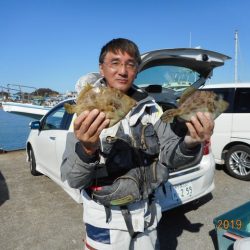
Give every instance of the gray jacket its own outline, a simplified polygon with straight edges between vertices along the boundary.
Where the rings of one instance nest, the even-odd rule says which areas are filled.
[[[138,113],[138,119],[142,119],[144,116],[148,116],[154,126],[154,129],[159,139],[160,146],[159,161],[169,169],[175,169],[181,167],[187,167],[196,164],[201,160],[202,154],[202,147],[200,145],[191,150],[187,149],[183,141],[184,137],[182,136],[178,136],[173,130],[170,124],[163,123],[159,117],[160,107],[155,103],[154,99],[150,97],[145,93],[139,90],[133,89],[131,96],[132,97],[137,100],[137,106],[134,108],[129,117],[131,124],[136,123],[135,117]],[[67,181],[71,187],[80,189],[89,187],[97,174],[96,169],[100,162],[100,156],[96,155],[90,156],[86,154],[72,132],[69,132],[67,136],[66,147],[63,155],[63,159],[61,167],[61,177],[63,181]],[[146,107],[150,107],[150,113],[145,113]],[[103,175],[107,175],[105,167],[103,168]],[[99,169],[98,175],[100,175],[100,171]]]

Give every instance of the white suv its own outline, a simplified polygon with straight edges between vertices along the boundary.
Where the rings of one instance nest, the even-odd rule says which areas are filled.
[[[225,164],[225,170],[232,176],[242,180],[250,180],[250,83],[228,83],[226,84],[211,84],[204,86],[204,90],[211,90],[218,94],[222,95],[229,104],[228,109],[215,120],[215,126],[214,133],[211,140],[212,150],[215,157],[215,162],[218,164]]]

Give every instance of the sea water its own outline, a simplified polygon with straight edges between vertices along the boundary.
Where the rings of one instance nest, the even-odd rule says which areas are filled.
[[[2,149],[8,151],[23,149],[25,148],[25,144],[28,137],[30,131],[29,124],[32,121],[34,121],[34,119],[19,115],[8,113],[0,109],[0,149]]]

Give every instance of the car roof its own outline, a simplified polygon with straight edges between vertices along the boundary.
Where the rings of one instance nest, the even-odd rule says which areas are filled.
[[[229,56],[213,51],[196,48],[177,48],[173,49],[161,49],[148,52],[141,55],[142,61],[138,71],[142,71],[147,68],[158,65],[174,65],[189,68],[200,73],[203,77],[207,78],[210,74],[212,70],[216,67],[224,65],[225,60],[231,59]]]
[[[244,83],[225,83],[211,84],[209,83],[205,84],[203,88],[205,89],[216,88],[238,88],[236,87],[241,88],[250,88],[250,82],[246,82]]]

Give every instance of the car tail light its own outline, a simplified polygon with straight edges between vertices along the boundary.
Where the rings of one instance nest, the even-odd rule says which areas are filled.
[[[203,155],[208,155],[210,152],[210,147],[211,143],[209,139],[208,141],[205,141],[203,148]]]

